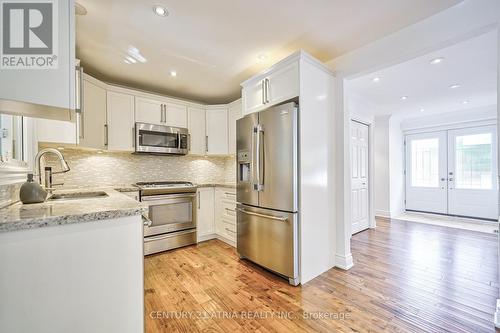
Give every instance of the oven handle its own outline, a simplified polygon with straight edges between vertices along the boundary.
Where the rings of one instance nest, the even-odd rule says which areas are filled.
[[[196,196],[196,193],[191,193],[187,194],[171,194],[167,195],[147,196],[142,196],[142,201],[159,201],[172,199],[183,198],[192,198]]]

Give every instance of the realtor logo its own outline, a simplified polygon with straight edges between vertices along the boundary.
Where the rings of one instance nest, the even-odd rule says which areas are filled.
[[[1,34],[1,38],[0,69],[52,69],[57,68],[57,44],[58,38],[57,34],[58,30],[57,21],[57,0],[33,0],[29,1],[0,0]]]

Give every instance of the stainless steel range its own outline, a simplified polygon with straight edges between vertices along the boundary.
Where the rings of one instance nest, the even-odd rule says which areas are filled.
[[[142,182],[135,184],[139,189],[139,195],[140,201],[149,205],[148,217],[150,221],[144,228],[145,243],[144,247],[144,251],[146,255],[176,248],[196,243],[196,186],[189,182],[181,182],[165,181],[163,182]]]

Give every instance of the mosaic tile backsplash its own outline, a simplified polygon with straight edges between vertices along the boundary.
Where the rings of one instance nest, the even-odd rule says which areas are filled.
[[[118,185],[131,184],[142,181],[183,180],[198,183],[234,183],[236,179],[235,157],[204,157],[182,156],[136,155],[130,153],[100,152],[75,149],[66,149],[62,152],[71,169],[68,173],[54,175],[53,183],[64,183],[65,187],[79,186],[92,187],[107,185]],[[59,169],[59,165],[53,160],[48,159],[47,164],[53,166],[55,172]]]

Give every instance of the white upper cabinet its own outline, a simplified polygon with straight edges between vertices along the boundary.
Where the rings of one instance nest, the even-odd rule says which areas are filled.
[[[83,90],[83,96],[82,113],[78,120],[79,138],[79,146],[87,148],[104,149],[106,148],[107,141],[106,114],[106,91],[103,84],[90,76],[85,76]]]
[[[199,188],[197,192],[197,231],[198,241],[202,241],[212,237],[206,237],[215,234],[214,207],[214,188],[210,187],[205,188]]]
[[[190,145],[189,154],[198,155],[204,155],[207,153],[206,140],[206,114],[205,109],[201,107],[188,107],[188,128],[190,136]]]
[[[244,115],[260,111],[264,109],[295,97],[299,96],[300,87],[299,80],[299,63],[298,59],[291,62],[277,64],[263,74],[257,76],[246,81],[242,85],[242,99],[243,103],[242,112]]]
[[[135,137],[134,103],[134,96],[129,94],[109,91],[107,93],[107,115],[108,137],[108,149],[114,151],[134,151]]]
[[[162,101],[140,97],[135,97],[135,118],[136,122],[147,123],[161,125],[166,125],[166,116],[165,105]]]
[[[4,45],[11,45],[12,51],[4,47],[0,56],[0,99],[27,102],[69,109],[74,109],[75,83],[75,12],[73,0],[53,1],[41,10],[34,8],[41,16],[40,29],[44,32],[37,35],[38,39],[29,38],[23,33],[32,33],[27,29],[22,28],[28,23],[23,24],[22,16],[28,17],[29,5],[40,6],[34,1],[19,4],[14,1],[3,3],[3,19],[9,20],[11,29],[16,29],[13,33],[3,35],[7,40],[3,41]],[[61,109],[61,119],[68,119],[69,113]],[[36,117],[44,117],[44,114],[24,114]],[[58,20],[50,20],[50,15]],[[26,111],[17,110],[21,114]],[[51,25],[54,21],[58,25]]]
[[[240,99],[236,101],[229,104],[228,125],[228,154],[236,154],[236,121],[242,117],[242,100]]]
[[[175,127],[188,128],[188,120],[187,109],[186,105],[180,104],[170,103],[166,103],[166,125]]]
[[[50,119],[34,118],[36,125],[36,141],[44,143],[58,143],[60,144],[76,146],[78,141],[77,136],[76,123],[74,122],[56,120]]]
[[[227,106],[208,106],[206,113],[206,129],[207,151],[207,155],[224,155],[228,154],[228,110]]]

